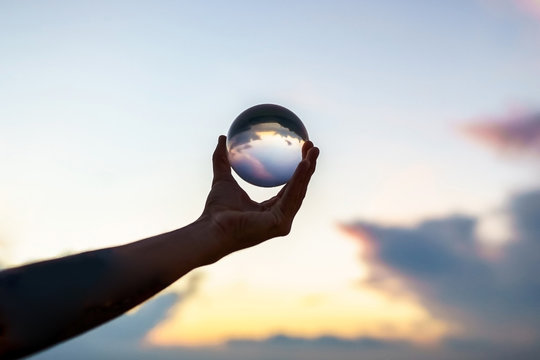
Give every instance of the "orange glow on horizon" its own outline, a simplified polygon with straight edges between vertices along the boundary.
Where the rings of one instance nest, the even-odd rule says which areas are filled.
[[[212,291],[213,295],[203,293],[190,299],[179,307],[172,317],[152,330],[146,338],[152,345],[165,346],[213,346],[222,344],[232,339],[243,339],[260,340],[278,334],[298,337],[311,338],[328,335],[352,339],[362,336],[393,339],[404,339],[423,344],[435,343],[450,330],[447,325],[431,317],[421,306],[406,299],[390,299],[367,289],[363,290],[350,286],[336,288],[324,293],[307,295],[299,293],[272,291],[235,285]]]

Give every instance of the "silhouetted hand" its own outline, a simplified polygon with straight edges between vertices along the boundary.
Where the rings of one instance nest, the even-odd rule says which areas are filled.
[[[305,142],[302,151],[302,159],[290,181],[286,184],[276,196],[261,203],[253,201],[244,190],[240,187],[231,174],[231,168],[227,157],[226,136],[220,136],[213,157],[213,168],[214,176],[211,190],[208,196],[202,216],[219,235],[218,237],[223,241],[224,250],[228,253],[258,244],[268,239],[278,236],[283,236],[289,233],[293,220],[302,203],[311,177],[315,170],[319,149],[313,146],[311,141]]]

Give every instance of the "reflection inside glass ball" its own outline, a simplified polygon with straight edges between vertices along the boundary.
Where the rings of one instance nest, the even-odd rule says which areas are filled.
[[[304,142],[308,140],[308,135],[304,126],[298,117],[288,109],[277,105],[269,104],[262,104],[247,109],[236,118],[229,131],[227,140],[228,156],[231,166],[240,177],[251,184],[263,187],[271,187],[284,184],[290,179],[301,159],[301,150]]]

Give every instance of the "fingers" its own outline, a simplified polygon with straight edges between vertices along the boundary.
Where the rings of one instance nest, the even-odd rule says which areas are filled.
[[[312,142],[308,140],[303,144],[302,151],[302,159],[305,159],[309,150],[310,149],[314,146]]]
[[[282,197],[286,190],[288,186],[288,184],[284,184],[286,185],[278,192],[278,194],[271,198],[261,203],[262,206],[263,204],[263,208],[267,208],[272,206]],[[310,149],[314,147],[313,143],[311,141],[307,141],[303,144],[302,149],[302,160],[305,159],[309,150]]]
[[[218,137],[218,143],[212,157],[213,165],[213,173],[214,175],[212,185],[217,181],[232,178],[230,165],[228,160],[226,144],[226,136],[222,135]]]
[[[311,141],[307,141],[303,144],[302,151],[302,159],[303,161],[306,157],[309,150],[310,149],[314,147],[313,143]],[[288,186],[288,184],[285,184],[285,185],[279,192],[276,196],[269,200],[268,201],[272,200],[274,202],[279,199],[283,195],[286,190]]]
[[[286,218],[290,218],[291,220],[299,209],[305,196],[310,179],[316,168],[316,163],[319,153],[319,149],[313,146],[312,142],[306,142],[308,148],[304,158],[298,166],[293,176],[285,188],[282,196],[278,202],[278,206]]]

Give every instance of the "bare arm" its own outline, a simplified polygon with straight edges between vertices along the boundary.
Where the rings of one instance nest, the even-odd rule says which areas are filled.
[[[308,141],[303,148],[303,160],[299,165],[293,177],[277,196],[262,203],[253,202],[232,177],[225,147],[225,137],[221,135],[213,157],[214,179],[203,213],[197,221],[177,230],[121,246],[93,251],[10,269],[0,272],[0,358],[5,359],[15,358],[33,353],[79,334],[118,316],[149,298],[195,268],[212,263],[232,252],[255,245],[273,237],[286,235],[289,231],[294,217],[302,202],[311,176],[314,172],[318,150]]]

